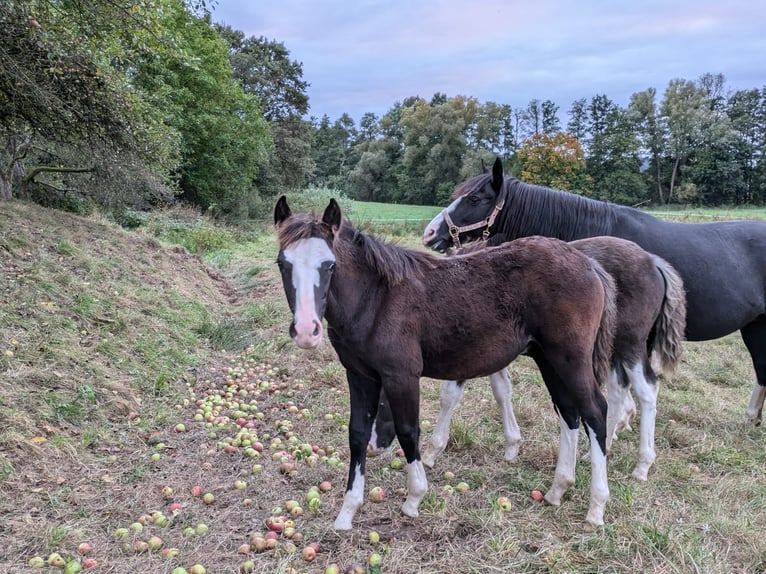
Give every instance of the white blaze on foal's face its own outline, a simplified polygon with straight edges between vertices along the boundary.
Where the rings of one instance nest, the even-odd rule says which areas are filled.
[[[325,309],[327,293],[335,262],[335,257],[325,240],[318,238],[307,238],[296,242],[283,251],[283,278],[286,290],[292,288],[293,293],[288,293],[288,300],[292,299],[293,304],[294,318],[291,333],[297,345],[302,348],[315,348],[322,342],[322,318]]]

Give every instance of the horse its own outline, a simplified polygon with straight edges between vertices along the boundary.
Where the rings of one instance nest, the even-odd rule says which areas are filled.
[[[559,418],[561,445],[552,484],[545,496],[549,504],[560,505],[562,495],[574,484],[577,437],[581,420],[591,442],[591,482],[587,524],[602,526],[609,493],[606,470],[606,426],[607,404],[599,386],[609,373],[615,317],[616,288],[610,276],[594,261],[564,242],[546,237],[528,237],[473,254],[446,257],[390,244],[359,230],[342,217],[340,206],[332,198],[321,216],[293,213],[283,195],[273,210],[279,250],[277,260],[288,305],[293,315],[288,334],[299,348],[314,349],[323,341],[323,317],[327,325],[327,336],[346,371],[350,395],[349,446],[349,471],[342,506],[333,525],[336,530],[349,530],[364,499],[366,452],[382,389],[391,403],[396,434],[406,459],[408,494],[400,510],[414,518],[428,485],[419,449],[419,382],[421,377],[462,380],[495,373],[526,351],[538,364]]]
[[[637,480],[647,481],[649,470],[656,459],[654,440],[658,384],[651,360],[652,353],[666,377],[675,370],[680,359],[685,325],[685,293],[680,276],[666,261],[645,251],[631,241],[605,236],[572,241],[571,245],[595,260],[613,277],[617,290],[617,313],[611,370],[607,388],[607,452],[621,425],[629,428],[630,415],[635,413],[635,407],[628,389],[632,386],[638,396],[641,409],[638,461],[632,473]],[[506,368],[489,376],[494,397],[500,407],[505,439],[505,461],[514,462],[517,458],[521,441],[521,434],[512,407],[512,384]],[[464,392],[464,381],[444,381],[441,391],[440,410],[429,447],[423,453],[422,460],[426,466],[433,467],[437,456],[444,450],[448,440],[451,417]],[[383,394],[370,441],[371,452],[379,452],[392,442],[394,434],[390,405]],[[462,248],[460,252],[472,251],[505,242],[504,236],[491,236],[486,243],[477,241]],[[625,405],[634,411],[625,413]]]
[[[543,235],[570,241],[587,237],[609,235],[631,240],[647,251],[661,257],[672,265],[682,278],[686,292],[686,319],[685,338],[690,341],[712,340],[739,330],[751,357],[756,377],[750,401],[745,413],[746,420],[760,425],[766,391],[766,222],[750,220],[686,223],[664,221],[638,209],[595,200],[542,186],[528,184],[504,175],[502,161],[497,157],[490,172],[486,169],[456,186],[451,203],[426,226],[422,242],[431,249],[442,251],[465,240],[487,238],[493,234],[501,234],[509,240],[532,235]]]

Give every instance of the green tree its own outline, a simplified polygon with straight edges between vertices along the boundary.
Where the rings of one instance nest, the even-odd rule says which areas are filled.
[[[666,204],[668,198],[665,192],[663,171],[667,136],[665,122],[659,111],[656,101],[656,89],[648,88],[647,90],[633,94],[628,109],[632,124],[648,167],[645,172],[656,194],[655,198],[660,205]]]
[[[400,124],[404,130],[404,151],[399,178],[400,201],[412,204],[437,205],[446,201],[458,180],[466,145],[464,132],[465,126],[463,117],[464,101],[454,98],[433,107],[421,99],[414,107],[403,109]]]
[[[555,134],[561,130],[560,123],[560,119],[558,116],[559,107],[553,102],[549,100],[544,100],[541,105],[542,119],[542,132],[548,134]]]
[[[255,97],[247,94],[233,80],[227,47],[207,17],[197,17],[189,13],[180,0],[166,7],[163,15],[164,27],[174,31],[174,37],[183,57],[170,53],[147,54],[143,63],[138,69],[134,81],[144,92],[155,108],[164,110],[167,123],[179,132],[182,138],[182,161],[178,174],[183,198],[206,209],[237,217],[246,217],[259,164],[265,159],[270,131]]]
[[[314,170],[311,149],[313,130],[311,123],[302,119],[309,109],[309,101],[306,91],[309,84],[303,80],[302,64],[290,59],[290,53],[283,43],[261,37],[246,37],[243,33],[225,25],[216,26],[229,47],[229,56],[234,78],[238,80],[246,93],[256,97],[262,108],[264,117],[269,123],[273,145],[269,146],[267,155],[261,164],[256,182],[258,189],[267,196],[273,196],[286,190],[300,188],[308,181]]]
[[[727,103],[727,114],[735,131],[738,135],[739,144],[737,161],[742,171],[742,176],[746,191],[745,202],[754,201],[764,202],[766,189],[763,185],[766,182],[759,177],[759,164],[766,154],[766,90],[752,89],[737,91],[730,96]]]
[[[142,93],[131,84],[129,75],[147,52],[173,51],[172,39],[158,17],[166,0],[147,1],[136,7],[133,2],[117,0],[97,0],[87,3],[60,3],[49,0],[13,1],[0,4],[0,138],[5,142],[0,148],[0,197],[36,194],[37,199],[48,202],[76,194],[99,203],[134,201],[147,195],[164,196],[169,188],[166,175],[177,163],[178,135],[162,123],[162,111],[147,105]]]

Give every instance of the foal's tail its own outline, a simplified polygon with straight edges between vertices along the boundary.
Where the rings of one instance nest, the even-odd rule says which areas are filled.
[[[594,374],[600,386],[604,385],[611,369],[613,346],[617,316],[617,307],[616,303],[617,287],[611,275],[596,261],[592,259],[593,267],[602,283],[605,295],[602,316],[593,351],[593,366]]]
[[[665,282],[665,294],[660,312],[654,326],[654,336],[647,350],[658,360],[660,371],[666,376],[670,375],[675,371],[682,353],[682,343],[684,339],[686,308],[686,299],[683,281],[675,269],[666,261],[656,255],[652,255],[655,265],[660,272]]]

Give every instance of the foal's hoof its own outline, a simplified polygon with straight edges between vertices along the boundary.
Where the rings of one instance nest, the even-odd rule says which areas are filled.
[[[408,517],[415,518],[419,517],[418,505],[414,504],[407,500],[403,505],[401,509],[402,513]]]

